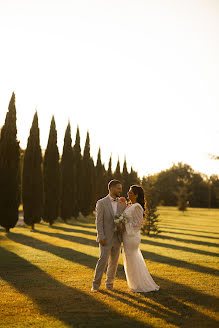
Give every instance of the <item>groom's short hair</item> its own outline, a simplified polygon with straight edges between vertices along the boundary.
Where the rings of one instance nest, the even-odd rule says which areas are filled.
[[[108,188],[110,191],[110,188],[117,185],[118,184],[123,184],[118,180],[115,179],[111,180],[108,184]]]

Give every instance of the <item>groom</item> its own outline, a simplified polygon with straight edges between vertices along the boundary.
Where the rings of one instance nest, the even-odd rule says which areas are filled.
[[[97,201],[96,208],[96,218],[97,238],[97,242],[99,242],[100,252],[100,256],[95,269],[95,274],[91,290],[94,291],[98,291],[99,285],[100,287],[102,277],[107,264],[108,264],[107,269],[105,284],[106,288],[112,290],[113,288],[113,284],[117,269],[120,252],[121,244],[121,232],[115,231],[115,227],[114,220],[116,214],[119,215],[123,212],[127,205],[119,199],[122,191],[122,183],[118,180],[111,180],[108,185],[109,194],[105,197]]]

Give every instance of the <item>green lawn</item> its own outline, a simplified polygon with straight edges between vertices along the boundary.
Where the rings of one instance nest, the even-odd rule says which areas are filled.
[[[197,209],[189,209],[184,215],[172,207],[160,207],[160,235],[153,237],[142,236],[141,249],[150,272],[156,282],[160,287],[160,291],[141,294],[136,294],[129,292],[126,284],[121,255],[114,292],[105,290],[103,280],[102,287],[98,293],[92,293],[90,290],[99,250],[95,241],[96,235],[93,217],[86,222],[82,219],[74,222],[70,225],[58,222],[51,228],[45,223],[36,225],[36,232],[31,232],[29,228],[20,226],[13,229],[11,233],[7,234],[0,228],[0,327],[9,328],[17,327],[21,328],[30,327],[38,328],[77,327],[165,327],[206,328],[219,326],[216,317],[216,308],[218,308],[217,291],[219,269],[218,264],[219,210]]]

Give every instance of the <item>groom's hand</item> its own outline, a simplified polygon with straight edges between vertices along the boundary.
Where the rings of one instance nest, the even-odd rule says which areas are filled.
[[[105,246],[106,244],[106,239],[102,239],[104,240],[101,240],[98,242],[102,245],[100,246]]]

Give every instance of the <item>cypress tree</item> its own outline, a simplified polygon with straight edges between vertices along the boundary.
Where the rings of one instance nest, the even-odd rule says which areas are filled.
[[[95,165],[92,157],[90,157],[90,161],[91,175],[90,182],[91,180],[91,195],[90,212],[88,213],[92,214],[95,209],[96,204],[95,187]]]
[[[59,153],[57,145],[57,134],[55,120],[53,115],[51,122],[50,131],[47,146],[45,153],[43,162],[44,192],[44,199],[43,220],[52,225],[57,218],[59,214],[60,186],[60,178],[59,157]]]
[[[111,155],[109,160],[107,174],[107,183],[111,180],[113,179],[112,166],[112,155]]]
[[[90,155],[90,141],[89,132],[87,132],[87,135],[83,154],[82,163],[82,184],[83,188],[82,195],[82,200],[83,198],[81,213],[85,216],[86,216],[93,212],[95,200],[94,199],[94,182],[95,184],[94,177],[94,165],[93,160]]]
[[[140,180],[136,171],[135,172],[131,166],[131,170],[130,171],[128,181],[129,179],[129,186],[130,186],[134,184],[139,184],[140,182]]]
[[[15,95],[13,92],[9,105],[8,110],[6,115],[5,122],[1,130],[0,145],[0,225],[4,227],[8,233],[16,224],[18,219],[19,193],[19,178],[20,156],[19,143],[17,140],[16,115]]]
[[[103,198],[106,193],[106,181],[105,168],[101,161],[101,152],[100,147],[98,153],[97,161],[95,169],[95,195],[96,193],[95,204],[98,199]]]
[[[114,173],[114,179],[116,179],[122,182],[122,175],[120,169],[120,162],[118,157],[118,159],[116,169]]]
[[[34,231],[34,224],[40,222],[43,212],[43,188],[42,165],[42,154],[40,144],[39,132],[38,121],[38,116],[36,111],[35,113],[30,131],[30,134],[28,138],[27,147],[24,155],[23,172],[22,196],[23,200],[24,220],[26,224],[31,226]]]
[[[122,186],[123,184],[122,191],[123,189],[122,194],[125,197],[127,197],[127,193],[130,187],[129,182],[129,173],[128,173],[126,160],[125,158],[123,166],[122,179]]]
[[[145,216],[141,230],[145,233],[145,231],[149,237],[152,231],[156,234],[158,234],[160,232],[158,228],[159,218],[158,220],[159,214],[156,213],[157,211],[156,205],[154,201],[154,197],[153,194],[155,193],[154,186],[149,182],[148,182],[144,189],[146,200],[145,205]]]
[[[74,168],[73,153],[71,133],[71,129],[70,122],[68,122],[68,123],[65,134],[64,140],[63,151],[61,161],[61,215],[62,219],[66,222],[66,220],[71,218],[73,215],[73,211],[74,203],[73,205],[74,195]]]
[[[79,127],[77,127],[76,137],[75,142],[75,144],[73,148],[74,171],[74,187],[75,185],[74,191],[73,210],[73,215],[76,219],[78,217],[80,210],[81,212],[82,202],[82,180],[81,182],[82,174],[82,159],[80,143],[80,136]]]

